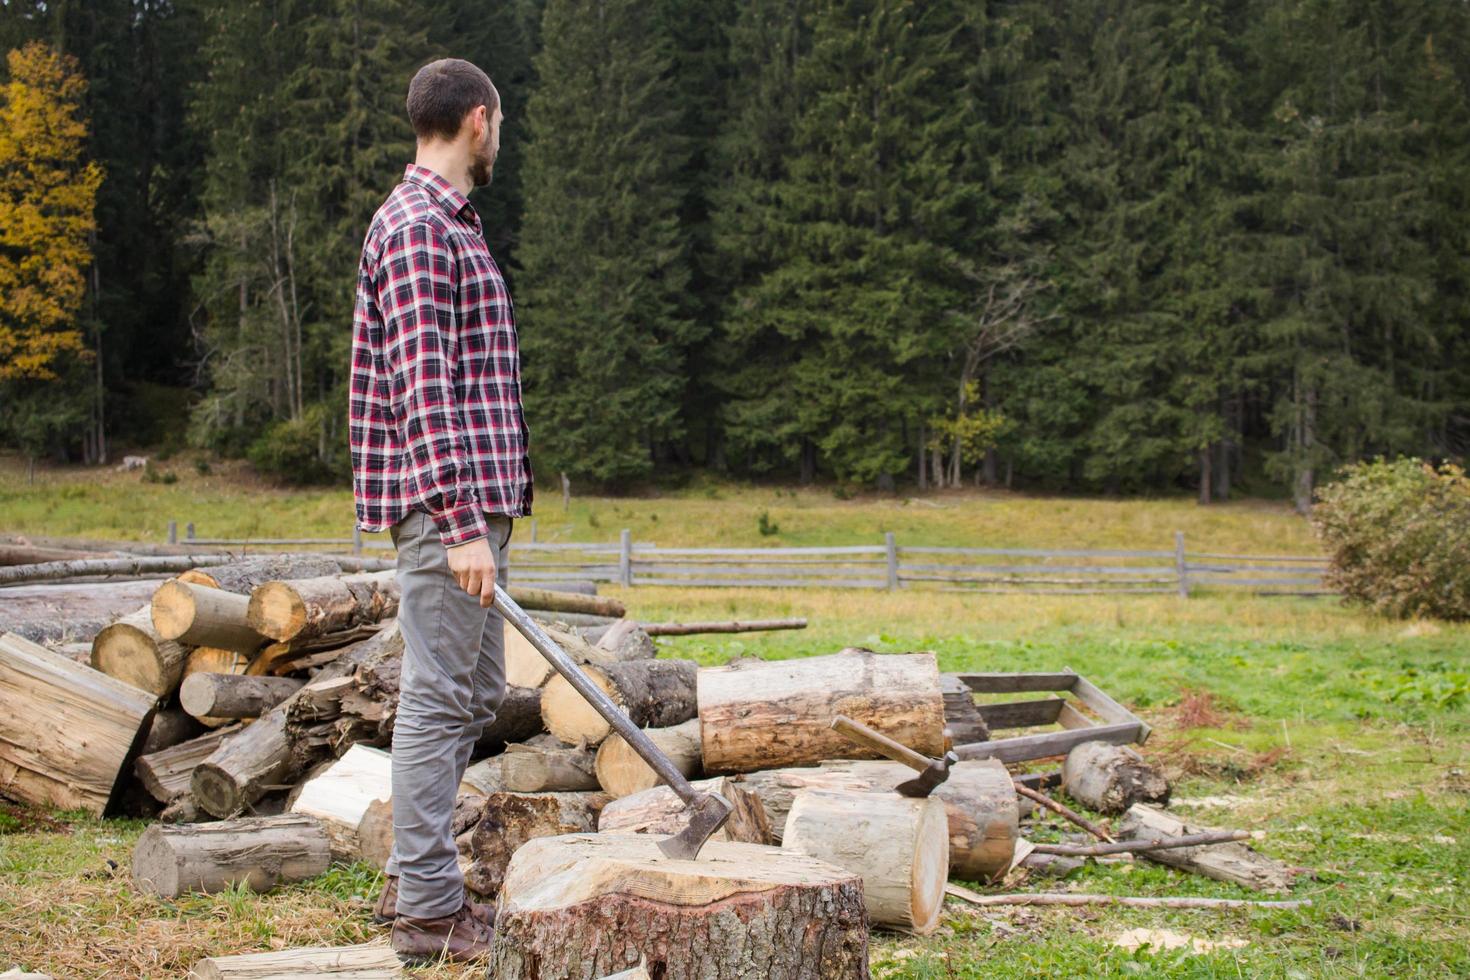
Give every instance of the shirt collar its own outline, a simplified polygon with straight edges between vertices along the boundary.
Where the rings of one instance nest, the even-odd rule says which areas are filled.
[[[411,163],[406,166],[404,180],[425,188],[449,214],[459,216],[467,211],[473,221],[477,216],[467,198],[443,177],[431,169]]]

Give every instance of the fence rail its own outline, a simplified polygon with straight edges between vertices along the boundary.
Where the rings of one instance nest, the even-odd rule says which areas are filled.
[[[530,584],[580,579],[631,586],[746,587],[804,587],[882,589],[921,588],[981,594],[1143,594],[1176,593],[1184,598],[1199,590],[1244,589],[1266,594],[1322,595],[1330,592],[1323,586],[1326,559],[1299,555],[1246,555],[1187,551],[1183,532],[1176,532],[1173,550],[1055,549],[942,546],[900,546],[892,532],[880,544],[789,547],[662,547],[650,542],[634,542],[626,529],[615,542],[537,542],[533,522],[530,541],[511,541],[514,579]],[[353,553],[393,547],[389,540],[365,538],[357,529],[344,538],[221,539],[197,537],[192,522],[180,538],[177,522],[169,522],[168,542],[239,547],[270,546],[350,548]]]

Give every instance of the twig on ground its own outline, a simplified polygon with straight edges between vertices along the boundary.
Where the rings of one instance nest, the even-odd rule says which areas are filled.
[[[1109,905],[1146,908],[1203,909],[1258,908],[1263,909],[1296,909],[1313,905],[1310,900],[1274,901],[1184,897],[1145,897],[1060,893],[1028,893],[984,895],[959,885],[950,884],[946,886],[946,894],[978,906],[1020,906],[1043,905],[1078,906],[1104,906]]]
[[[1083,817],[1079,814],[1048,796],[1016,782],[1014,786],[1017,793],[1062,816],[1104,842],[1113,842],[1113,838],[1106,830]]]
[[[1216,844],[1251,839],[1250,831],[1216,831],[1170,837],[1116,841],[1094,845],[1076,845],[1037,843],[1033,845],[1035,853],[1072,856],[1089,856],[1148,851],[1162,849]]]

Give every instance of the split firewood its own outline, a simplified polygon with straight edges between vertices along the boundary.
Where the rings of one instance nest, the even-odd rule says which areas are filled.
[[[501,765],[501,778],[505,789],[513,792],[530,793],[594,790],[600,788],[594,769],[594,754],[585,747],[564,745],[548,735],[522,743],[506,744]]]
[[[1137,751],[1129,746],[1108,744],[1094,741],[1075,746],[1067,755],[1063,769],[1063,786],[1068,795],[1090,809],[1107,814],[1122,813],[1135,803],[1167,804],[1171,787],[1162,772],[1147,763]]]
[[[1290,889],[1293,877],[1286,865],[1256,851],[1242,841],[1203,846],[1148,850],[1141,854],[1146,859],[1217,880],[1235,883],[1254,890],[1281,891]],[[1211,832],[1217,829],[1187,824],[1173,815],[1143,804],[1134,804],[1126,813],[1119,832],[1121,839],[1150,840]]]
[[[598,747],[595,763],[596,778],[603,789],[614,797],[624,797],[658,785],[661,781],[655,772],[621,736],[613,732]],[[700,730],[698,718],[671,727],[646,729],[645,734],[685,777],[695,776],[700,770]]]
[[[233,719],[258,717],[285,700],[305,683],[301,678],[265,677],[229,674],[196,673],[184,679],[179,690],[179,702],[185,711],[196,718]]]
[[[153,626],[150,606],[145,606],[101,630],[93,641],[91,666],[134,687],[147,691],[161,698],[170,696],[177,688],[181,679],[188,650],[178,642],[164,639]]]
[[[599,687],[640,727],[668,727],[682,723],[695,716],[697,663],[687,660],[634,660],[584,665],[584,673]],[[542,693],[541,710],[547,731],[568,744],[597,745],[611,733],[611,725],[563,677],[557,676],[547,683]]]
[[[467,885],[474,891],[487,896],[497,895],[501,887],[506,868],[516,850],[528,841],[537,838],[595,831],[598,814],[610,799],[602,792],[526,793],[497,792],[489,795],[482,804],[471,842],[472,863],[465,876]]]
[[[141,756],[134,762],[134,771],[148,792],[161,803],[168,804],[188,793],[194,769],[217,750],[222,740],[240,730],[238,726],[208,731],[186,741]]]
[[[194,568],[180,573],[176,580],[247,596],[258,586],[271,581],[303,579],[342,574],[346,570],[339,561],[327,556],[293,555],[268,555],[240,559],[226,564]]]
[[[247,624],[248,596],[200,585],[182,582],[176,579],[161,584],[151,599],[151,620],[160,637],[191,646],[209,646],[252,653],[269,641]]]
[[[279,884],[303,880],[323,873],[332,861],[327,833],[315,818],[293,814],[270,817],[254,817],[190,825],[151,825],[139,839],[134,852],[132,876],[137,888],[169,899],[188,892],[214,893],[242,882],[256,892],[265,892]]]
[[[140,758],[154,752],[158,752],[194,738],[205,733],[205,727],[197,720],[175,704],[156,710],[145,739],[139,751]]]
[[[498,905],[497,934],[490,972],[498,980],[601,976],[644,961],[655,976],[731,980],[753,976],[844,980],[867,975],[867,921],[860,878],[846,871],[796,853],[755,845],[721,842],[707,843],[697,861],[669,861],[649,835],[595,835],[535,839],[517,851],[506,873]]]
[[[815,765],[827,759],[876,756],[830,728],[831,719],[840,713],[861,722],[926,756],[937,757],[943,754],[944,714],[937,667],[933,653],[885,655],[851,648],[832,655],[770,662],[754,660],[699,671],[697,698],[701,727],[703,768],[707,773],[742,772],[790,766]]]
[[[941,689],[943,693],[946,739],[950,745],[962,745],[988,741],[990,737],[989,728],[974,698],[974,694],[966,684],[953,674],[942,674],[941,679]]]
[[[396,572],[389,570],[374,573],[267,582],[253,589],[246,620],[253,629],[267,637],[282,642],[298,638],[308,638],[382,620],[396,614],[398,599]]]
[[[0,784],[9,798],[66,809],[81,808],[99,816],[108,810],[117,789],[127,782],[118,778],[145,742],[158,701],[153,695],[82,664],[78,664],[14,634],[0,635],[0,703],[17,707],[0,712]]]
[[[689,820],[685,804],[669,786],[656,786],[608,803],[602,810],[597,823],[597,831],[604,833],[641,833],[668,835],[682,831]],[[740,777],[717,777],[692,783],[698,792],[720,794],[732,804],[733,810],[726,823],[709,839],[759,844],[771,844],[772,833],[759,797],[741,783]]]
[[[370,805],[376,800],[388,800],[392,793],[390,755],[382,750],[354,744],[343,756],[328,765],[323,772],[302,784],[299,793],[289,806],[290,812],[313,816],[321,822],[329,838],[334,859],[350,863],[361,855],[360,826]]]
[[[825,861],[862,877],[864,897],[870,919],[875,924],[898,927],[925,936],[939,927],[948,868],[948,826],[944,803],[934,797],[915,799],[897,795],[804,790],[795,797],[784,830],[782,847]]]
[[[944,803],[949,827],[949,875],[970,880],[986,881],[1005,873],[1010,865],[1018,837],[1018,807],[1011,776],[1000,762],[995,760],[965,760],[950,768],[950,777],[931,794]],[[896,785],[914,777],[913,771],[903,764],[887,760],[826,762],[821,767],[780,769],[748,773],[741,777],[743,785],[759,795],[776,840],[780,841],[795,794],[805,788],[852,792],[893,793]]]
[[[389,944],[376,942],[357,946],[296,948],[270,952],[211,957],[196,963],[186,980],[266,980],[337,975],[348,980],[395,980],[406,976],[403,965]]]

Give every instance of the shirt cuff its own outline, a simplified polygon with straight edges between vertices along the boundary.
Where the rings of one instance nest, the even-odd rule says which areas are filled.
[[[488,535],[488,526],[477,502],[458,506],[432,516],[440,533],[442,542],[445,547],[452,547],[468,543]]]

